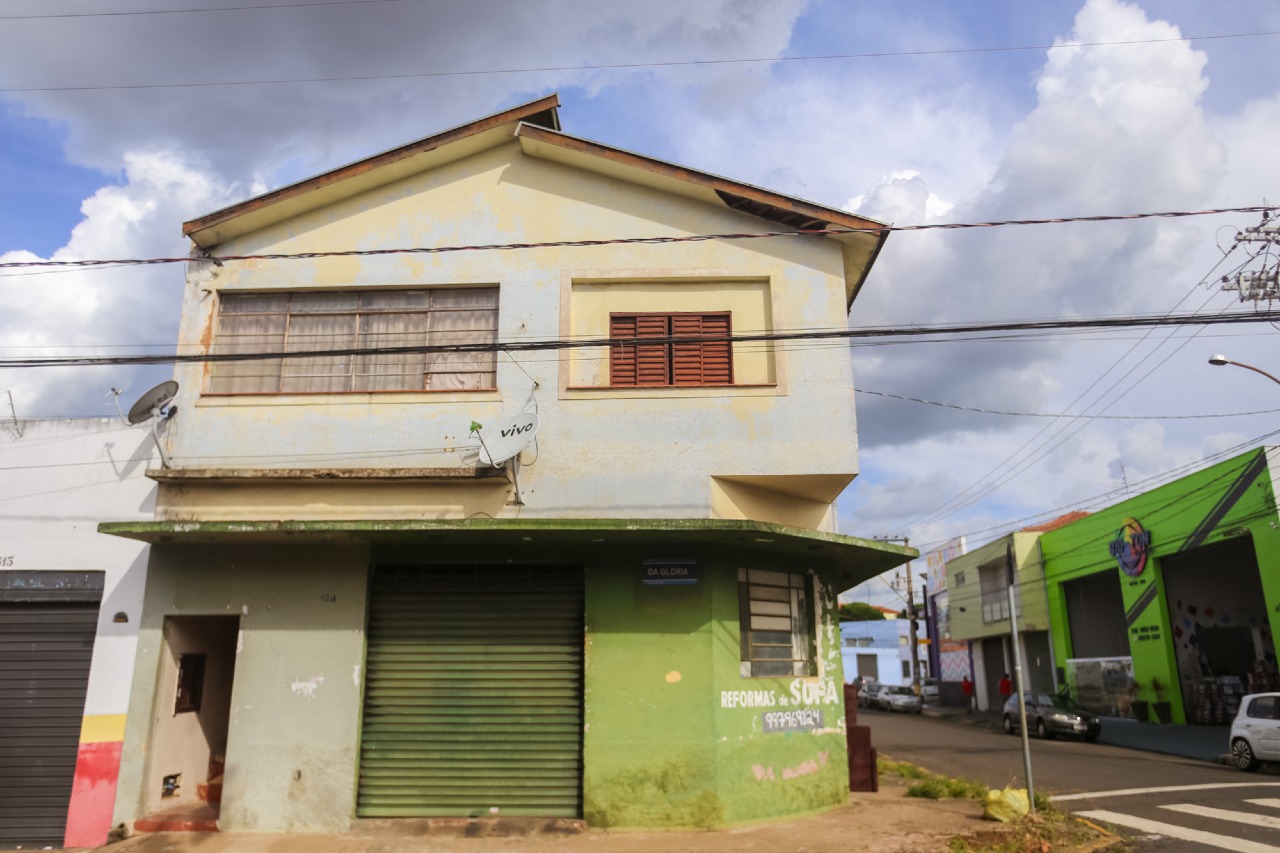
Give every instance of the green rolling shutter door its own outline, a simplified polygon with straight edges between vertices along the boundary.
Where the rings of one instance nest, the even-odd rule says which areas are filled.
[[[577,817],[581,815],[582,696],[584,625],[583,568],[549,566],[375,567],[371,588],[366,681],[357,814],[361,817],[438,816],[522,816]]]

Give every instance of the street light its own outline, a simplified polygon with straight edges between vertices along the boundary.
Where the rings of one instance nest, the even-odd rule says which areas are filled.
[[[1250,370],[1260,374],[1280,385],[1280,379],[1273,375],[1261,369],[1251,365],[1231,360],[1224,355],[1220,354],[1215,354],[1209,358],[1209,363],[1216,366],[1227,365],[1232,365]]]

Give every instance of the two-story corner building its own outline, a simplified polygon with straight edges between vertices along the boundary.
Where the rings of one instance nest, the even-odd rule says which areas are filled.
[[[115,819],[138,828],[172,825],[164,817],[244,831],[346,830],[364,818],[524,816],[577,819],[607,827],[708,826],[806,812],[845,802],[847,785],[836,592],[908,560],[914,551],[838,534],[833,501],[858,472],[851,363],[847,349],[741,339],[790,330],[841,330],[885,236],[871,220],[564,134],[554,95],[392,150],[185,223],[198,256],[188,267],[180,350],[234,358],[178,367],[177,415],[170,423],[154,522],[102,524],[102,531],[153,543]],[[691,237],[835,228],[849,233],[761,239]]]
[[[1029,526],[946,561],[945,629],[949,646],[960,643],[969,644],[973,664],[975,696],[980,709],[999,709],[1002,701],[998,683],[1005,674],[1014,675],[1015,663],[1009,596],[1011,579],[1014,587],[1014,604],[1024,681],[1027,689],[1055,692],[1061,681],[1054,665],[1054,653],[1044,567],[1039,538],[1087,515],[1083,512],[1073,512],[1039,525]]]

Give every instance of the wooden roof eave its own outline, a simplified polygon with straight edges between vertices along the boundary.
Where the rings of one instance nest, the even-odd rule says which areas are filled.
[[[858,229],[853,233],[826,236],[844,244],[847,305],[851,304],[864,283],[889,234],[881,222],[716,175],[522,122],[514,131],[526,155],[587,168],[631,182],[651,184],[660,189],[744,212],[778,224],[780,230]]]
[[[557,94],[548,96],[383,152],[257,196],[184,223],[182,232],[199,247],[207,249],[271,224],[400,179],[407,175],[452,159],[456,159],[508,141],[520,122],[537,121],[559,127]],[[457,149],[446,155],[441,150],[452,145]]]

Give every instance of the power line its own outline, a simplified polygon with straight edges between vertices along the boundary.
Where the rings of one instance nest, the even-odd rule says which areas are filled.
[[[1058,413],[1009,411],[988,409],[941,402],[867,389],[855,389],[856,393],[878,396],[954,410],[985,414],[1018,417],[1047,418],[1053,419],[1078,417],[1068,414]],[[1189,415],[1091,415],[1090,420],[1168,420],[1229,418],[1278,413],[1280,409],[1270,409],[1244,412]]]
[[[406,0],[302,0],[302,2],[288,3],[259,4],[239,6],[209,7],[184,9],[135,10],[71,13],[61,13],[34,15],[0,15],[0,20],[16,21],[113,17],[131,17],[252,11],[337,6],[400,3]]]
[[[427,247],[407,247],[376,249],[327,250],[303,252],[232,255],[198,255],[133,259],[99,259],[16,261],[0,263],[0,269],[62,267],[131,266],[205,262],[217,264],[233,261],[295,260],[341,257],[360,257],[411,254],[415,255],[478,251],[511,251],[548,248],[577,248],[633,244],[652,245],[788,237],[838,236],[854,234],[874,234],[942,230],[958,230],[1015,226],[1126,221],[1242,213],[1262,213],[1279,209],[1274,204],[1188,211],[1170,211],[957,223],[932,223],[902,226],[884,225],[862,228],[837,228],[758,232],[617,238]]]
[[[1076,414],[1068,414],[1069,410],[1110,374],[1153,333],[1151,329],[1120,358],[1115,360],[1063,410],[1064,423],[1049,423],[975,482],[914,521],[907,529],[913,529],[923,524],[938,521],[975,503],[1058,448],[1114,403],[1116,397],[1095,415],[1087,414],[1120,384],[1127,379],[1127,374],[1123,374],[1080,412]],[[1208,280],[1237,248],[1238,243],[1226,251],[1210,270],[1166,314],[1170,314],[1186,301],[1197,288]],[[1170,336],[1141,358],[1139,364],[1148,359],[1173,336]],[[1149,372],[1131,383],[1131,388],[1148,376]],[[1039,446],[1032,447],[1043,436]]]
[[[1127,317],[1088,318],[959,325],[937,325],[902,327],[869,327],[832,331],[771,332],[740,335],[552,339],[391,347],[351,347],[283,352],[169,354],[122,356],[73,356],[19,357],[0,359],[0,368],[62,367],[69,366],[186,364],[328,357],[413,354],[522,352],[616,347],[728,342],[734,344],[765,341],[828,340],[949,334],[963,334],[1001,330],[1144,327],[1196,325],[1218,325],[1280,322],[1280,310],[1210,315],[1139,315]]]
[[[437,78],[615,70],[624,70],[774,63],[840,61],[846,60],[1046,51],[1090,47],[1122,46],[1252,38],[1280,35],[1280,31],[1261,31],[1256,32],[1109,41],[1059,43],[1034,45],[867,52],[843,54],[682,60],[490,69],[452,70],[387,74],[262,79],[238,81],[201,81],[182,83],[160,83],[0,88],[0,93],[79,92],[176,89],[256,86]],[[343,5],[335,3],[304,3],[190,10],[164,10],[154,13],[139,12],[114,14],[176,14],[188,11],[199,12],[241,11],[249,9],[315,5]],[[79,15],[0,17],[0,21],[59,17],[91,17],[92,12]],[[366,2],[393,2],[393,0],[345,0],[349,3]]]

